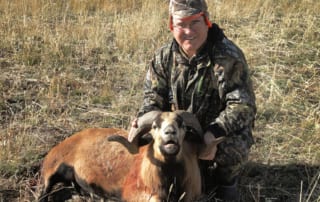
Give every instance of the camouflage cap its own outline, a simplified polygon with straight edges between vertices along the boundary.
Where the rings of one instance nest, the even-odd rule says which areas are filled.
[[[169,14],[174,18],[183,18],[197,14],[203,12],[208,18],[207,4],[205,0],[170,0],[169,9]]]

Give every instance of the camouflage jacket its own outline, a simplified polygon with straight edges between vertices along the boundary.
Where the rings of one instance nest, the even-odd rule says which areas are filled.
[[[169,111],[181,109],[189,111],[196,115],[205,130],[210,129],[216,136],[229,135],[234,134],[244,129],[251,134],[251,129],[253,124],[256,111],[255,98],[249,73],[248,66],[243,53],[233,42],[227,39],[220,28],[214,23],[211,29],[209,29],[207,42],[197,55],[189,59],[180,51],[179,46],[175,40],[161,48],[157,51],[148,68],[144,88],[144,102],[138,114],[138,117],[147,112],[154,110]]]

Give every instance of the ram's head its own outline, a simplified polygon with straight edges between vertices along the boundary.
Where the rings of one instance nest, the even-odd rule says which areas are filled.
[[[192,114],[188,112],[184,111],[166,112],[156,111],[152,111],[145,114],[138,119],[138,127],[135,132],[129,135],[128,140],[122,137],[118,136],[114,136],[108,139],[112,141],[117,141],[124,145],[128,150],[129,152],[133,154],[138,152],[139,143],[139,139],[147,134],[151,134],[153,141],[153,147],[156,155],[160,158],[160,156],[165,157],[175,156],[179,154],[187,133],[194,136],[197,136],[200,141],[202,138],[203,132],[199,122],[196,117]]]

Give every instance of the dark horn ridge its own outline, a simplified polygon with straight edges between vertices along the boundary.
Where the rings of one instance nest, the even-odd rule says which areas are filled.
[[[196,133],[202,137],[203,135],[203,130],[199,121],[195,115],[189,112],[181,110],[177,110],[179,111],[174,111],[180,116],[181,116],[186,126],[191,128],[195,130]]]

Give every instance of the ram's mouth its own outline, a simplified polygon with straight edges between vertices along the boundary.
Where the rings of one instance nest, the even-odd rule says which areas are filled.
[[[180,145],[175,141],[171,140],[169,141],[168,141],[163,144],[162,143],[161,151],[162,151],[164,155],[177,155],[180,149]]]

